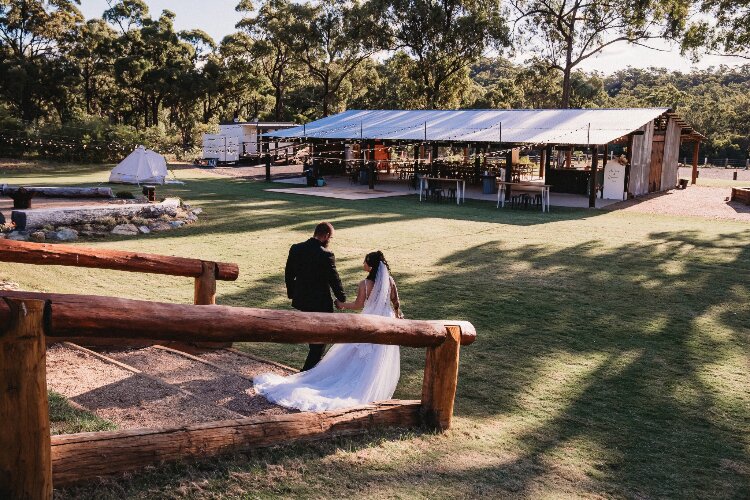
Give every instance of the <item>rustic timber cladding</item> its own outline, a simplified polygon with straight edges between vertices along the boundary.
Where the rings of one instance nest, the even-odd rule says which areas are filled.
[[[103,476],[135,470],[165,462],[194,458],[206,458],[222,454],[250,451],[257,448],[355,434],[376,427],[417,427],[420,423],[420,401],[386,401],[364,406],[320,413],[307,412],[223,421],[172,428],[145,429],[53,436],[52,441],[52,472],[55,485],[63,486],[97,478]]]
[[[674,188],[678,183],[678,172],[679,152],[681,137],[681,129],[676,119],[670,117],[666,127],[664,139],[664,150],[660,183],[658,191],[662,191]]]
[[[650,122],[639,129],[642,134],[633,135],[633,148],[630,167],[628,192],[635,197],[649,193],[648,184],[651,164],[654,130],[654,123]]]

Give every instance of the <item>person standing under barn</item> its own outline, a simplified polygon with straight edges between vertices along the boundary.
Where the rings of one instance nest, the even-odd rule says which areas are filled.
[[[316,226],[313,236],[306,241],[291,246],[285,268],[285,280],[288,298],[292,300],[292,306],[299,311],[310,312],[324,312],[333,313],[334,305],[331,295],[331,290],[339,302],[346,302],[345,294],[336,268],[334,253],[328,249],[330,242],[334,235],[334,228],[329,222],[321,222]],[[306,371],[312,368],[321,360],[325,346],[324,344],[309,344],[309,352],[301,371]]]

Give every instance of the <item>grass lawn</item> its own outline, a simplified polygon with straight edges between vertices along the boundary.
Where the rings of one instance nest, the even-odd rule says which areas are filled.
[[[196,170],[177,171],[187,185],[160,187],[157,193],[178,195],[205,210],[199,222],[184,229],[142,237],[93,243],[98,246],[238,262],[241,270],[239,281],[218,283],[218,303],[288,309],[282,274],[288,246],[308,238],[316,221],[329,220],[338,228],[333,244],[343,281],[352,294],[363,275],[360,265],[366,252],[381,248],[391,264],[407,317],[418,319],[467,319],[477,327],[478,341],[462,350],[454,429],[442,435],[412,431],[388,431],[355,438],[266,450],[199,463],[164,466],[121,480],[60,492],[60,498],[185,497],[431,497],[699,497],[744,498],[750,497],[750,228],[747,224],[698,218],[554,208],[550,214],[495,208],[491,202],[468,201],[465,206],[418,203],[413,196],[361,201],[347,201],[263,192],[264,184],[225,178]],[[21,283],[22,288],[55,292],[103,294],[187,303],[192,300],[192,279],[92,270],[1,264],[0,277]],[[17,168],[1,175],[7,183],[94,184],[107,178],[101,167],[62,166],[58,168]],[[396,397],[419,398],[425,351],[402,348],[402,378]],[[301,365],[306,349],[302,346],[243,344],[244,350],[288,364]]]

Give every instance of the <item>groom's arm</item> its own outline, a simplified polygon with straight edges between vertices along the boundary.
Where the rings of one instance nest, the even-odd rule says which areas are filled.
[[[292,299],[294,295],[295,278],[294,269],[294,263],[295,257],[293,253],[293,248],[290,248],[288,256],[285,267],[285,281],[287,292],[288,299]]]
[[[346,298],[340,278],[336,268],[335,257],[333,253],[329,253],[328,260],[329,265],[330,269],[329,274],[329,285],[332,290],[335,297],[341,302],[345,302]]]

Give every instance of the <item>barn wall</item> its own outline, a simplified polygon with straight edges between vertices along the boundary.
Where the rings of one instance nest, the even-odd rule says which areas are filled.
[[[665,135],[664,154],[661,181],[661,191],[672,189],[677,185],[678,180],[678,165],[681,130],[677,124],[675,119],[671,118],[668,122]]]
[[[644,135],[637,135],[633,137],[633,150],[631,156],[631,162],[628,192],[635,196],[643,195],[648,193],[648,187],[654,126],[653,120],[639,129],[644,131]]]

